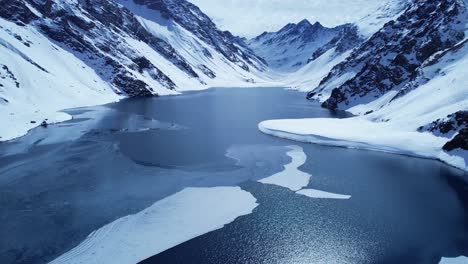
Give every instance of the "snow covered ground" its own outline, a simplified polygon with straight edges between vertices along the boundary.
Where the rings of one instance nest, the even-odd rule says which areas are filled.
[[[65,263],[69,264],[74,263],[110,263],[114,262],[131,264],[136,263],[186,241],[201,235],[220,228],[233,221],[240,216],[250,214],[257,205],[256,200],[251,194],[236,187],[215,187],[213,188],[187,188],[182,191],[157,202],[148,208],[134,215],[130,215],[119,219],[103,227],[89,235],[87,239],[73,249],[51,262],[52,264]]]
[[[360,117],[345,119],[334,119],[322,118],[304,119],[272,120],[261,122],[258,128],[263,132],[272,135],[284,138],[305,142],[345,147],[364,149],[417,156],[421,157],[438,159],[461,169],[467,169],[465,161],[462,157],[454,156],[448,154],[442,151],[442,146],[447,142],[446,138],[437,137],[429,133],[421,133],[414,131],[409,131],[400,129],[391,124],[373,122]]]
[[[286,153],[291,158],[291,162],[284,166],[284,170],[271,176],[262,179],[258,181],[265,184],[270,184],[279,186],[290,189],[298,194],[306,196],[311,198],[334,199],[348,199],[352,197],[349,195],[344,195],[327,192],[313,189],[302,189],[310,184],[309,182],[312,175],[299,170],[299,167],[305,164],[307,157],[303,149],[299,146],[292,145],[286,148],[292,149]]]

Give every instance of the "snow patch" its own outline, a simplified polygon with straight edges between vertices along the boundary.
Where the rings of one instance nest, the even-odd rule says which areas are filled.
[[[271,184],[276,185],[287,188],[294,191],[298,194],[306,196],[311,198],[334,199],[348,199],[352,197],[349,195],[344,195],[327,192],[313,189],[301,189],[308,185],[312,175],[301,171],[298,168],[306,163],[307,157],[302,148],[298,146],[293,145],[286,148],[292,149],[286,153],[292,159],[290,163],[284,166],[284,170],[266,178],[259,180],[259,182],[266,184]]]

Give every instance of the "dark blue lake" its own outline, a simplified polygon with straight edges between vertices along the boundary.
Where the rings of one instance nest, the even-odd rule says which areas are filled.
[[[257,128],[258,123],[266,119],[324,117],[344,118],[347,114],[331,112],[306,99],[304,94],[277,88],[218,88],[171,97],[130,99],[104,106],[66,111],[75,116],[75,120],[33,130],[26,136],[0,145],[0,263],[45,263],[54,259],[77,245],[93,231],[121,217],[141,211],[154,203],[187,187],[239,186],[254,196],[259,204],[251,214],[240,217],[225,227],[190,240],[148,259],[145,263],[437,263],[441,256],[468,255],[468,174],[437,161],[384,153],[299,143],[262,134]],[[352,195],[350,200],[314,199],[296,194],[288,189],[277,186],[261,184],[258,180],[280,171],[289,160],[285,146],[300,145],[307,156],[307,162],[299,169],[311,174],[310,188]]]

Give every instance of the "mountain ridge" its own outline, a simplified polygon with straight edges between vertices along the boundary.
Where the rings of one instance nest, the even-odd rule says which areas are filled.
[[[248,46],[253,50],[261,57],[266,60],[269,66],[278,71],[291,72],[296,71],[311,61],[314,53],[328,44],[333,41],[337,42],[337,39],[342,39],[343,34],[353,35],[353,37],[348,36],[348,40],[356,42],[348,45],[349,47],[339,52],[343,52],[350,48],[355,46],[363,38],[358,34],[358,30],[355,25],[349,24],[340,25],[332,28],[324,27],[320,22],[310,23],[306,18],[297,23],[290,23],[286,25],[277,32],[265,32],[247,41]],[[322,54],[327,50],[333,47],[331,43],[328,48],[323,51]]]

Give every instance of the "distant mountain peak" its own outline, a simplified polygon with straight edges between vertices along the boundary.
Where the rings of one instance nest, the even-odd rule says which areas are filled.
[[[332,48],[337,47],[337,51],[341,53],[353,47],[361,41],[354,26],[350,24],[343,25],[332,28],[325,27],[318,21],[312,24],[306,18],[297,23],[289,23],[277,32],[266,32],[249,41],[249,45],[256,53],[267,61],[270,67],[288,72],[294,71],[306,65],[317,51],[320,50],[317,57]],[[346,34],[350,32],[355,34]]]
[[[323,25],[318,21],[316,21],[313,25],[313,27],[323,27]]]
[[[308,26],[306,27],[311,26],[313,25],[306,19],[304,19],[300,21],[297,25],[298,26],[303,27]]]

